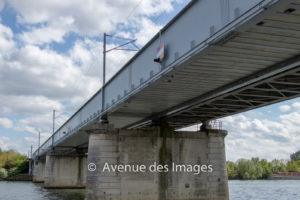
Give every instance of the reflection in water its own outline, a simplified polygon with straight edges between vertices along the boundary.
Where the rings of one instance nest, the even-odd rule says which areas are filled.
[[[299,190],[300,186],[300,180],[279,180],[273,181],[269,180],[247,181],[240,181],[229,181],[230,200],[300,200],[300,194]],[[84,200],[85,193],[85,189],[44,189],[42,184],[35,184],[31,182],[0,182],[0,200]]]
[[[85,194],[85,190],[83,189],[47,189],[43,188],[43,184],[37,184],[30,182],[0,182],[0,200],[84,200]]]

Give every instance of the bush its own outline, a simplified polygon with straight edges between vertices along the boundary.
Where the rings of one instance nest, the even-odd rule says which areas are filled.
[[[4,180],[7,176],[7,172],[4,168],[0,168],[0,180]]]
[[[27,157],[13,150],[2,151],[0,148],[0,166],[1,172],[0,179],[3,179],[7,177],[11,177],[21,173],[26,173],[28,170],[29,165]]]
[[[16,167],[12,168],[8,171],[8,172],[7,176],[9,177],[13,177],[21,173],[19,169]]]

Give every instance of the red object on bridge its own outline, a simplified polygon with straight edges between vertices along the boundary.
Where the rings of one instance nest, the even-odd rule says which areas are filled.
[[[157,48],[156,55],[156,59],[155,57],[154,61],[157,62],[161,63],[164,57],[164,44],[162,41],[159,46]]]

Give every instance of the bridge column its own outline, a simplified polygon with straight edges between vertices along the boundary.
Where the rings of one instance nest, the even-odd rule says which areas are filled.
[[[228,200],[228,184],[225,159],[224,138],[228,132],[221,130],[208,130],[200,132],[180,132],[174,131],[167,127],[162,127],[149,130],[122,130],[94,133],[90,134],[89,142],[88,163],[94,163],[97,169],[87,172],[86,200],[114,199],[131,200],[139,199],[160,200],[174,199],[181,200],[192,199],[213,200],[211,199]],[[111,172],[103,171],[105,163],[112,164],[146,165],[146,172]],[[213,171],[196,174],[187,171],[175,172],[172,168],[173,163],[179,165],[212,165]],[[154,164],[168,165],[169,170],[166,172],[150,172],[149,167]]]
[[[87,158],[86,156],[79,155],[47,155],[46,158],[45,176],[44,185],[45,188],[84,188],[86,184]]]
[[[39,183],[44,182],[45,168],[45,160],[41,159],[37,159],[32,162],[34,162],[33,165],[33,179],[32,181],[36,183]]]

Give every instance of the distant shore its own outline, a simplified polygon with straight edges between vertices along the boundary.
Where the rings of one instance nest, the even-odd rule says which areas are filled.
[[[291,179],[292,175],[294,180],[299,178],[295,176],[300,176],[300,160],[291,160],[289,161],[281,159],[282,160],[275,159],[270,162],[265,159],[253,158],[251,159],[240,159],[235,162],[229,162],[231,161],[226,162],[228,177],[229,180],[258,180],[277,179],[275,178],[282,179]]]

